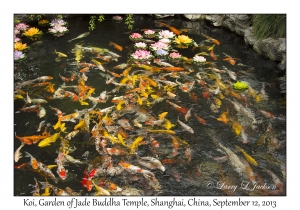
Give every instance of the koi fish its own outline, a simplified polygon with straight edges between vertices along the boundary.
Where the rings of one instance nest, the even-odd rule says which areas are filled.
[[[55,49],[55,53],[59,56],[57,57],[65,57],[66,59],[67,55],[66,54],[59,52],[58,53]]]
[[[157,22],[158,25],[159,23],[159,25],[168,27],[171,31],[177,35],[180,35],[181,33],[182,32],[172,26],[166,24],[162,22]]]
[[[92,179],[92,183],[95,188],[97,192],[97,193],[94,194],[94,196],[100,196],[104,195],[109,196],[110,194],[110,192],[103,188],[98,185],[95,184],[93,180]]]
[[[123,50],[122,46],[119,45],[115,43],[110,41],[109,44],[109,46],[112,46],[118,50],[121,51]]]
[[[78,36],[70,40],[67,41],[70,42],[74,40],[83,38],[89,35],[90,33],[91,32],[86,32],[82,34],[81,34]]]
[[[92,59],[92,63],[93,61],[98,68],[100,70],[104,72],[106,72],[106,69],[102,66],[101,62],[98,61],[94,59]]]
[[[44,139],[37,145],[40,147],[44,147],[49,146],[49,145],[57,140],[57,137],[58,139],[60,135],[60,131],[59,133],[56,133],[51,136]]]
[[[126,155],[127,154],[124,150],[113,148],[106,148],[103,150],[105,150],[107,154],[112,155],[116,155],[117,156],[122,155]]]
[[[15,152],[14,154],[14,158],[15,162],[18,162],[19,159],[22,158],[22,153],[19,151],[23,148],[21,147],[24,147],[25,143],[22,142],[22,143],[19,147]]]
[[[188,132],[193,134],[194,132],[192,128],[186,124],[179,120],[179,115],[177,121],[184,129],[184,130],[188,131]]]
[[[264,117],[269,118],[274,118],[275,117],[274,114],[271,113],[263,110],[259,110],[259,111]]]
[[[68,115],[63,116],[58,118],[59,121],[67,121],[76,122],[75,119],[78,119],[79,115],[79,113],[77,110],[76,112]]]
[[[255,166],[258,166],[258,164],[256,160],[247,153],[241,148],[238,146],[236,146],[236,149],[237,151],[242,153],[247,161]]]
[[[211,41],[215,44],[220,45],[220,42],[217,40],[209,36],[205,35],[202,33],[201,34],[202,36]]]
[[[211,136],[211,138],[216,145],[218,147],[226,153],[229,157],[229,159],[228,159],[230,164],[238,174],[244,178],[248,178],[254,183],[253,171],[252,170],[249,165],[247,161],[242,161],[233,151],[228,148],[224,146],[216,140],[214,136]]]
[[[204,125],[206,125],[206,121],[202,118],[200,117],[196,114],[194,114],[194,115],[199,122]]]
[[[37,161],[32,155],[25,151],[26,154],[25,157],[30,157],[31,159],[29,163],[32,167],[34,169],[38,169],[38,162]]]
[[[155,175],[151,172],[147,170],[141,168],[137,166],[133,165],[130,164],[122,161],[121,161],[117,163],[119,164],[117,165],[119,165],[126,170],[131,173],[140,173],[144,175],[144,177],[148,179],[155,178]]]
[[[53,185],[46,182],[38,182],[42,185],[41,189],[45,189],[49,188],[52,189],[55,194],[55,195],[60,196],[69,196],[71,195],[66,192],[66,191],[59,188]]]

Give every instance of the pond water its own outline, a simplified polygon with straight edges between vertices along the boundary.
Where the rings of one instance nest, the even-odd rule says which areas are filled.
[[[51,196],[56,187],[64,190],[67,186],[77,193],[71,195],[89,195],[100,194],[90,181],[109,191],[111,195],[166,195],[171,196],[236,195],[286,195],[286,176],[286,107],[280,91],[276,63],[263,58],[244,43],[243,38],[221,28],[215,28],[203,21],[191,22],[181,18],[152,19],[145,15],[136,15],[133,30],[128,30],[124,24],[113,22],[108,14],[105,21],[96,25],[96,29],[84,38],[68,41],[88,31],[88,18],[78,16],[68,20],[69,32],[62,37],[56,38],[45,32],[39,43],[23,37],[22,41],[30,47],[25,61],[20,63],[15,62],[15,90],[20,89],[29,95],[30,99],[45,99],[48,103],[42,103],[33,112],[23,111],[34,104],[25,102],[27,95],[22,93],[23,99],[14,99],[14,147],[15,151],[21,146],[21,141],[28,142],[27,136],[41,135],[46,128],[49,136],[59,133],[59,138],[48,146],[40,147],[39,143],[25,144],[21,150],[22,156],[14,165],[14,196],[31,195],[37,180],[39,187],[47,180],[53,187],[50,191]],[[143,34],[142,29],[172,30],[157,22],[162,22],[172,26],[179,30],[197,43],[198,47],[179,48],[172,44],[173,52],[177,51],[188,59],[175,62],[166,58],[161,61],[183,69],[183,71],[172,71],[153,62],[142,64],[135,63],[129,55],[135,52],[133,41],[129,39],[129,35],[135,32]],[[83,69],[75,59],[75,52],[79,44],[83,50],[79,63],[93,63],[93,58],[101,63],[106,71],[101,71],[96,67],[92,67],[84,74],[89,78],[85,81],[79,78],[83,75],[79,71]],[[53,128],[59,122],[57,113],[53,108],[59,109],[65,116],[79,111],[81,116],[73,122],[61,120],[61,124],[65,123],[65,128]],[[35,169],[30,157],[26,157],[25,151],[38,161],[50,167],[57,181],[50,177],[46,178],[39,168]],[[56,160],[60,152],[64,156],[60,160],[67,173],[67,177],[63,179],[58,176]],[[249,89],[241,92],[233,90],[231,85],[237,81],[246,81],[249,85]],[[42,76],[50,76],[54,78],[44,81],[53,84],[54,92],[49,89],[49,84],[38,86],[43,81],[36,80],[27,86],[24,82],[36,79]],[[101,93],[107,92],[107,98],[94,103],[92,98],[87,98],[86,94],[94,88],[94,92],[89,96],[99,99]],[[195,64],[190,61],[197,54],[206,58],[206,64]],[[65,140],[67,136],[80,121],[82,126],[71,140]],[[105,84],[113,76],[111,72],[118,73],[120,77],[115,76],[114,83]],[[39,117],[37,111],[43,107],[47,115]],[[75,75],[74,81],[64,82],[60,76],[70,78]],[[68,58],[59,58],[55,51],[65,53]],[[122,52],[109,43],[113,42],[123,47]],[[221,42],[213,47],[214,43],[203,34]],[[123,69],[115,68],[121,64],[130,64]],[[92,189],[82,186],[82,182],[88,182]],[[32,27],[37,27],[46,32],[47,28],[42,28],[29,22]],[[83,97],[81,102],[73,97],[72,92],[78,97]],[[40,131],[37,131],[41,121],[45,121]],[[167,81],[175,83],[174,87],[167,85]],[[157,42],[159,38],[144,38]],[[211,48],[216,56],[216,61],[211,54]],[[101,60],[101,56],[107,56],[108,60]],[[187,118],[187,110],[191,111],[191,116]],[[111,111],[105,112],[107,107],[112,107]],[[44,193],[45,189],[40,189],[40,194]],[[115,185],[123,190],[116,190]],[[78,161],[71,160],[70,156]]]

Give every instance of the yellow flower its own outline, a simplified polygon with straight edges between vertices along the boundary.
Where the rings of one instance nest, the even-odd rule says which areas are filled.
[[[23,51],[21,50],[26,50],[27,48],[27,44],[23,44],[20,42],[15,42],[14,45],[14,50]]]
[[[42,31],[38,31],[40,30],[34,27],[33,27],[31,28],[30,28],[26,31],[24,31],[23,35],[27,36],[29,38],[38,37],[42,35]]]
[[[179,35],[179,36],[175,38],[175,42],[180,45],[182,44],[186,45],[191,43],[194,41],[187,36],[185,35]]]

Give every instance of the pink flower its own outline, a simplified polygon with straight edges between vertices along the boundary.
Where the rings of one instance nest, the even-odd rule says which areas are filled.
[[[169,45],[166,43],[159,41],[153,44],[151,44],[151,48],[154,50],[164,49],[167,50],[169,49]]]
[[[155,33],[155,31],[153,30],[147,30],[143,32],[146,33],[144,34],[151,35]]]
[[[169,54],[170,58],[174,59],[178,59],[181,58],[181,54],[180,54],[177,52],[173,52]]]
[[[115,20],[120,20],[124,19],[120,16],[116,15],[117,16],[113,16],[112,19]]]
[[[16,30],[23,31],[28,29],[29,27],[30,26],[24,23],[18,23],[15,27]]]
[[[149,59],[153,57],[151,53],[149,52],[151,51],[143,50],[136,50],[135,53],[131,54],[132,58],[141,60],[145,59]]]
[[[138,39],[142,38],[142,35],[138,33],[133,33],[129,36],[134,39]]]

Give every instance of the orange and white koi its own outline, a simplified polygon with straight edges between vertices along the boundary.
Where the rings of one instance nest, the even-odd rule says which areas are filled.
[[[79,118],[79,113],[76,109],[76,112],[71,114],[62,116],[57,119],[60,121],[66,121],[77,122],[74,120]]]
[[[70,79],[60,75],[59,73],[59,75],[62,80],[62,81],[67,82],[71,81],[70,80]]]
[[[139,173],[143,174],[145,178],[151,179],[155,178],[155,175],[151,172],[147,170],[141,168],[137,166],[130,164],[126,162],[121,161],[117,163],[119,164],[117,165],[119,165],[126,170],[131,173]]]
[[[58,109],[50,106],[51,109],[56,111],[56,113],[58,117],[59,118],[63,116],[63,113]]]
[[[259,111],[264,117],[269,118],[274,118],[275,117],[274,114],[271,113],[263,110],[259,110]]]
[[[193,107],[191,107],[185,115],[185,120],[188,121],[191,116],[191,111]]]
[[[114,148],[104,148],[105,151],[110,155],[116,155],[117,156],[121,155],[125,155],[128,153],[123,150]]]
[[[157,24],[167,27],[174,33],[177,35],[180,35],[181,33],[181,31],[180,31],[174,27],[169,25],[162,22],[157,22]]]
[[[51,76],[43,76],[39,77],[33,80],[34,81],[41,81],[45,82],[47,80],[51,80],[54,78]]]

